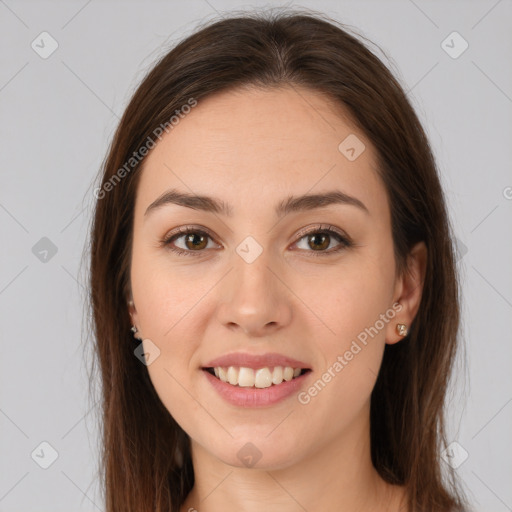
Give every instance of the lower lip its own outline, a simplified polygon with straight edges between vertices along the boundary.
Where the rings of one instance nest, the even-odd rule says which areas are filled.
[[[275,404],[285,399],[298,392],[301,387],[304,383],[305,379],[311,372],[307,372],[289,381],[283,381],[280,385],[275,385],[265,388],[243,387],[231,385],[222,381],[205,370],[202,370],[208,380],[221,397],[231,404],[243,407],[262,407]]]

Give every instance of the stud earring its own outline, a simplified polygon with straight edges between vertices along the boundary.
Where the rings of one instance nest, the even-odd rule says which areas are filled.
[[[400,324],[400,323],[396,325],[396,327],[397,333],[401,336],[406,336],[408,333],[407,325],[405,324]]]
[[[137,340],[141,340],[142,338],[140,336],[136,336],[136,333],[139,332],[137,327],[134,324],[131,328],[131,330],[135,339]]]
[[[138,332],[138,329],[134,324],[131,328],[131,330],[133,334],[135,339],[141,339],[134,335]],[[129,300],[128,303],[129,306],[133,306],[134,304],[133,300]]]

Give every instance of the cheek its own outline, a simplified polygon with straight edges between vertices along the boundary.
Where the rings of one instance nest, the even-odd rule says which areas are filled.
[[[137,299],[136,303],[138,319],[143,333],[145,337],[169,341],[176,338],[176,332],[182,328],[183,323],[188,323],[188,315],[199,302],[211,286],[212,276],[207,277],[204,272],[198,272],[192,271],[190,266],[180,266],[173,263],[163,249],[149,250],[134,252],[132,262],[132,271],[131,275],[133,294]]]
[[[325,437],[336,436],[339,430],[346,427],[359,416],[368,403],[380,369],[385,343],[386,323],[392,321],[389,314],[387,318],[389,290],[379,272],[370,272],[368,267],[365,272],[346,273],[328,281],[330,292],[324,295],[322,300],[314,299],[312,292],[304,302],[311,301],[311,309],[317,311],[330,330],[323,329],[327,334],[316,337],[316,348],[321,357],[321,364],[316,376],[301,398],[305,422],[311,422],[312,429],[321,428]]]
[[[393,267],[378,265],[361,259],[360,263],[348,262],[337,267],[333,267],[333,271],[321,273],[314,277],[307,278],[301,287],[300,295],[312,311],[318,312],[318,316],[326,326],[325,335],[320,337],[333,341],[332,349],[342,349],[377,322],[390,306],[390,299],[393,289],[393,272],[388,269]],[[380,335],[384,336],[383,325],[380,321],[377,326]]]
[[[197,355],[205,326],[204,322],[205,316],[202,308],[205,302],[203,298],[214,283],[214,276],[207,277],[183,268],[171,267],[168,259],[154,256],[134,253],[132,263],[132,288],[136,302],[138,323],[144,339],[151,340],[158,352],[158,357],[147,367],[149,375],[157,393],[168,410],[172,413],[178,410],[192,411],[195,406],[189,404],[190,396],[186,392],[187,382],[200,364]],[[148,348],[154,347],[148,343]]]
[[[317,337],[317,347],[322,356],[321,381],[327,383],[324,403],[341,400],[348,406],[357,408],[357,404],[365,401],[371,392],[380,368],[385,344],[386,329],[389,323],[393,323],[394,311],[390,306],[394,277],[392,256],[388,259],[381,253],[381,260],[368,258],[341,265],[335,271],[315,282],[315,286],[303,288],[304,301],[315,311],[329,329],[323,329],[324,334]]]
[[[151,381],[162,403],[179,424],[189,425],[190,419],[204,413],[200,405],[193,397],[196,394],[191,386],[191,380],[195,372],[199,372],[197,355],[205,327],[203,321],[205,317],[203,309],[205,302],[201,300],[212,286],[213,277],[208,278],[193,275],[189,270],[185,276],[182,270],[166,265],[163,258],[134,258],[132,284],[134,294],[137,298],[137,313],[143,336],[158,348],[159,354],[147,368]]]

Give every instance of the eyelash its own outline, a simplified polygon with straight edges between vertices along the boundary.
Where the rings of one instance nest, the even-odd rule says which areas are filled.
[[[324,256],[328,256],[339,252],[344,249],[353,246],[352,241],[345,235],[333,229],[333,226],[327,225],[321,225],[310,229],[302,230],[298,235],[299,237],[295,243],[296,244],[305,237],[312,234],[327,234],[334,237],[340,244],[336,249],[327,251],[305,251],[310,252],[312,257]],[[192,233],[213,238],[207,231],[190,226],[186,226],[180,228],[161,241],[161,246],[166,247],[171,251],[180,256],[197,256],[205,250],[195,251],[185,250],[173,247],[169,244],[175,240],[180,238],[185,235]]]

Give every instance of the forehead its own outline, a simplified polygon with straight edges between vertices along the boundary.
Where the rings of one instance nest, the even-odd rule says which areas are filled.
[[[296,195],[336,189],[357,197],[366,204],[369,210],[387,207],[384,188],[376,171],[376,153],[368,139],[343,109],[320,93],[295,86],[287,86],[277,89],[245,88],[223,92],[199,101],[150,152],[144,162],[137,195],[137,209],[141,210],[168,189],[178,189],[185,192],[221,198],[233,208],[235,217],[246,206],[253,205],[261,210],[262,203],[269,202],[272,208],[277,201],[288,195]]]

